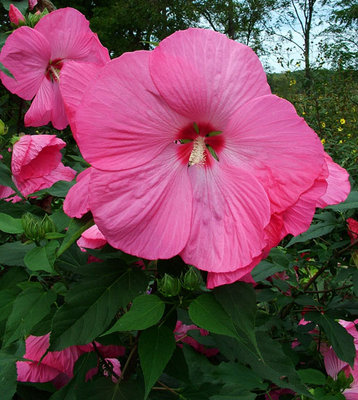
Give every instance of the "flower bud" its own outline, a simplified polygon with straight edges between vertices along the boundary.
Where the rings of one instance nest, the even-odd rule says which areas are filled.
[[[41,240],[44,236],[44,234],[43,230],[41,226],[42,221],[37,217],[34,215],[30,213],[24,213],[21,218],[25,236],[30,240],[36,241],[36,242]]]
[[[203,282],[200,273],[197,269],[192,266],[189,266],[189,268],[182,279],[182,286],[186,289],[190,291],[194,291],[199,289]]]
[[[54,223],[48,215],[46,214],[42,220],[41,222],[41,226],[42,230],[44,232],[44,236],[47,233],[52,232],[56,232],[56,227]]]
[[[10,4],[9,13],[9,18],[11,23],[16,26],[24,25],[25,23],[25,18],[24,16],[17,7],[12,4]]]
[[[181,289],[181,285],[179,279],[170,275],[165,273],[164,277],[162,279],[158,280],[158,289],[162,295],[166,297],[170,297],[177,296],[179,293]]]

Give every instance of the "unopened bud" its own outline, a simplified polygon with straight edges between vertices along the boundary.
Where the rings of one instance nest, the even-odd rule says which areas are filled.
[[[193,291],[198,290],[203,283],[202,278],[199,271],[195,268],[193,266],[189,266],[189,268],[182,279],[182,284],[184,288],[190,291]]]
[[[24,213],[21,218],[25,236],[29,239],[37,242],[44,238],[44,234],[42,229],[41,226],[41,220],[37,217],[34,215],[30,213]]]
[[[54,223],[48,215],[46,214],[42,220],[41,223],[41,227],[44,233],[44,235],[47,233],[54,232],[56,231],[56,227]]]
[[[166,297],[171,297],[176,296],[180,293],[181,287],[180,281],[177,277],[173,277],[170,275],[165,273],[164,277],[162,279],[158,280],[158,288],[161,294]]]
[[[9,17],[10,21],[13,25],[17,27],[18,26],[25,25],[25,18],[24,16],[18,8],[12,4],[10,4],[9,11]]]

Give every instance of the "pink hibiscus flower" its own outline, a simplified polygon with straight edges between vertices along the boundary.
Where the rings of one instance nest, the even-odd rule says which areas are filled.
[[[108,63],[86,90],[75,118],[77,142],[84,157],[92,165],[88,199],[96,224],[112,246],[139,257],[149,259],[170,258],[180,253],[184,261],[208,272],[208,287],[236,281],[247,274],[287,233],[298,234],[309,228],[316,207],[340,202],[345,199],[349,191],[348,174],[326,155],[318,137],[297,114],[290,103],[271,94],[262,66],[252,50],[215,32],[198,29],[176,32],[166,39],[153,51],[140,51],[126,54]]]
[[[358,221],[352,218],[348,218],[347,220],[348,228],[348,235],[349,235],[351,239],[351,243],[354,243],[358,238]]]
[[[81,248],[98,249],[102,247],[107,243],[106,239],[102,233],[100,231],[96,225],[94,225],[82,233],[81,238],[77,240],[77,245]]]
[[[14,182],[21,193],[25,196],[39,190],[51,187],[54,183],[60,180],[70,181],[76,176],[76,171],[63,165],[61,161],[62,155],[59,151],[67,144],[54,135],[24,135],[14,144],[13,148],[11,166]]]
[[[68,122],[59,88],[59,82],[62,68],[70,59],[79,63],[83,62],[104,65],[109,59],[108,51],[100,43],[97,36],[89,29],[89,23],[81,13],[71,8],[64,8],[52,12],[41,19],[34,28],[26,27],[21,27],[13,32],[7,40],[0,54],[0,61],[13,75],[15,80],[3,73],[0,74],[1,80],[7,89],[26,100],[34,99],[25,117],[25,126],[39,126],[44,125],[51,121],[55,129],[63,129],[67,126]]]
[[[355,367],[351,368],[348,363],[344,362],[338,358],[336,354],[332,348],[324,349],[323,354],[324,358],[324,362],[327,374],[334,379],[336,379],[339,372],[343,370],[347,377],[352,374],[353,378],[353,382],[350,388],[346,389],[343,394],[347,400],[358,400],[358,359],[357,355],[358,351],[358,332],[356,326],[358,323],[358,319],[353,322],[343,321],[344,320],[339,321],[342,326],[346,329],[349,334],[353,336],[356,353],[356,356],[354,362],[354,366]]]
[[[42,336],[29,336],[26,340],[26,354],[22,357],[30,361],[17,361],[17,367],[18,381],[25,382],[48,382],[52,381],[57,388],[64,386],[73,376],[73,371],[74,365],[78,358],[84,353],[91,352],[95,350],[92,344],[81,346],[72,346],[60,351],[49,352],[44,356],[49,346],[49,334]],[[113,370],[118,377],[120,374],[120,365],[119,360],[115,357],[124,356],[125,348],[121,346],[105,346],[96,342],[97,351],[99,352],[105,361],[111,363]],[[98,368],[93,368],[86,374],[86,379],[90,379],[98,372]]]

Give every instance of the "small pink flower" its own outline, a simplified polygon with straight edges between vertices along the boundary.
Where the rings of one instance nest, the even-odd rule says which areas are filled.
[[[18,381],[25,382],[48,382],[52,381],[57,388],[64,386],[73,376],[73,372],[74,364],[81,355],[87,352],[91,352],[95,350],[93,344],[81,346],[72,346],[60,351],[49,352],[44,356],[49,346],[49,334],[40,337],[30,336],[26,340],[26,352],[23,357],[32,361],[21,361],[17,362],[17,367]],[[120,371],[120,362],[114,358],[124,355],[125,348],[121,346],[105,346],[96,342],[97,350],[105,360],[109,359],[113,366],[114,371],[119,377]],[[89,379],[99,371],[96,367],[88,372],[87,380]]]
[[[193,330],[198,330],[202,336],[208,336],[209,332],[194,325],[187,325],[178,320],[175,327],[174,332],[176,341],[181,348],[183,343],[189,344],[192,347],[197,351],[209,357],[215,356],[220,351],[216,348],[207,348],[203,345],[196,341],[195,339],[188,335],[188,331]]]
[[[133,255],[147,259],[170,258],[179,254],[185,262],[208,272],[208,287],[213,287],[241,279],[253,269],[286,234],[296,235],[308,229],[316,208],[343,201],[350,190],[347,173],[330,159],[317,136],[297,114],[290,103],[271,94],[262,66],[251,49],[210,30],[190,29],[175,33],[163,41],[155,50],[127,53],[105,65],[85,91],[74,117],[75,136],[84,157],[91,165],[88,203],[96,224],[112,246]],[[75,80],[73,90],[82,90],[83,85]]]
[[[14,145],[12,155],[11,167],[14,181],[18,189],[25,197],[34,192],[43,189],[51,187],[56,182],[60,180],[70,181],[75,177],[76,173],[73,169],[64,166],[61,161],[62,156],[60,150],[67,144],[54,135],[23,135]]]
[[[9,16],[10,22],[17,26],[18,26],[21,21],[25,21],[25,18],[21,12],[17,7],[12,4],[10,4],[9,12]]]
[[[354,243],[358,238],[358,221],[352,218],[348,218],[347,220],[348,228],[348,235],[349,235],[351,239],[351,243]]]
[[[89,23],[81,13],[71,8],[64,8],[52,12],[45,16],[36,24],[35,28],[25,27],[18,28],[8,37],[0,55],[0,61],[13,75],[15,80],[3,73],[0,74],[1,80],[7,89],[26,100],[34,99],[25,117],[25,126],[39,126],[44,125],[51,121],[55,129],[63,129],[67,126],[68,122],[59,88],[62,67],[70,60],[80,63],[84,62],[104,65],[109,59],[108,51],[99,42],[97,35],[90,30]]]
[[[38,0],[29,0],[28,2],[29,6],[29,10],[31,11],[37,4],[38,2]]]

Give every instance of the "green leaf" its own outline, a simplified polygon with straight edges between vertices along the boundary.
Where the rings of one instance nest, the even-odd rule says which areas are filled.
[[[298,370],[298,373],[303,383],[317,385],[324,385],[326,381],[326,377],[321,371],[309,368],[307,369]]]
[[[311,225],[311,227],[305,232],[297,236],[292,238],[289,242],[286,247],[289,247],[296,243],[306,242],[306,241],[323,236],[333,231],[336,225],[336,223],[328,222],[319,222],[319,223]]]
[[[50,188],[43,189],[33,193],[33,195],[39,196],[43,194],[48,194],[56,197],[60,197],[64,198],[67,194],[71,187],[75,184],[75,180],[71,181],[58,181],[53,184]]]
[[[17,189],[13,181],[12,180],[12,175],[10,170],[5,164],[1,163],[0,163],[0,185],[11,187],[12,189],[17,190]],[[1,62],[0,64],[1,66]]]
[[[263,281],[270,276],[274,275],[275,273],[285,271],[287,267],[280,265],[271,263],[265,260],[263,260],[253,269],[252,274],[253,279],[257,282]]]
[[[89,343],[107,328],[115,316],[120,307],[124,307],[138,295],[146,290],[147,284],[147,279],[144,273],[138,269],[132,268],[121,274],[121,271],[118,265],[110,266],[103,263],[95,264],[86,265],[87,275],[83,278],[79,284],[73,286],[66,295],[65,303],[57,312],[53,320],[53,328],[50,341],[51,343],[51,350],[61,350],[69,346]]]
[[[58,242],[54,241],[51,241],[45,245],[47,246],[41,247],[36,247],[31,250],[25,255],[24,260],[26,266],[32,271],[41,271],[39,270],[45,271],[49,273],[55,273],[54,266],[54,262],[56,258],[56,250],[58,246]]]
[[[144,399],[146,399],[152,387],[160,376],[171,357],[175,349],[176,345],[173,331],[165,326],[155,326],[140,333],[138,350],[140,362],[144,377],[145,385],[145,394]]]
[[[14,77],[8,69],[1,63],[0,64],[0,70],[6,75],[12,78],[14,78]]]
[[[132,305],[131,309],[120,318],[109,331],[105,332],[105,335],[115,332],[122,331],[144,330],[156,324],[162,318],[165,308],[165,303],[160,298],[155,295],[149,295],[145,294],[135,298]]]
[[[24,244],[19,241],[16,242],[6,243],[0,246],[0,264],[4,264],[10,266],[25,266],[24,258],[28,252],[35,248],[35,244]]]
[[[196,298],[189,306],[189,315],[194,324],[202,328],[214,333],[236,337],[236,330],[230,317],[216,300],[212,294],[203,294]]]
[[[28,7],[28,0],[24,0],[16,1],[16,3],[12,0],[1,0],[0,2],[1,2],[6,10],[9,10],[10,4],[17,4],[16,5],[16,6],[20,11],[23,15],[25,13]]]
[[[31,333],[31,328],[44,318],[50,311],[51,304],[56,300],[56,294],[52,291],[45,291],[37,286],[28,288],[18,295],[13,305],[12,311],[7,321],[4,338],[5,346],[16,340]]]
[[[328,315],[317,312],[310,312],[305,315],[305,321],[311,321],[315,322],[322,328],[325,333],[335,352],[338,358],[348,363],[353,367],[354,359],[356,354],[353,337],[346,331],[346,329],[333,319],[328,316]]]
[[[16,365],[17,357],[2,351],[0,353],[0,391],[2,400],[12,400],[14,395],[16,391],[17,381],[17,372]]]
[[[10,216],[8,214],[0,213],[0,230],[7,233],[16,234],[23,233],[23,229],[21,219],[17,219]]]
[[[234,324],[237,333],[244,342],[250,342],[258,353],[259,354],[255,333],[255,321],[257,308],[256,305],[256,295],[253,286],[242,282],[238,282],[233,284],[220,286],[214,290],[215,297],[230,317]]]

